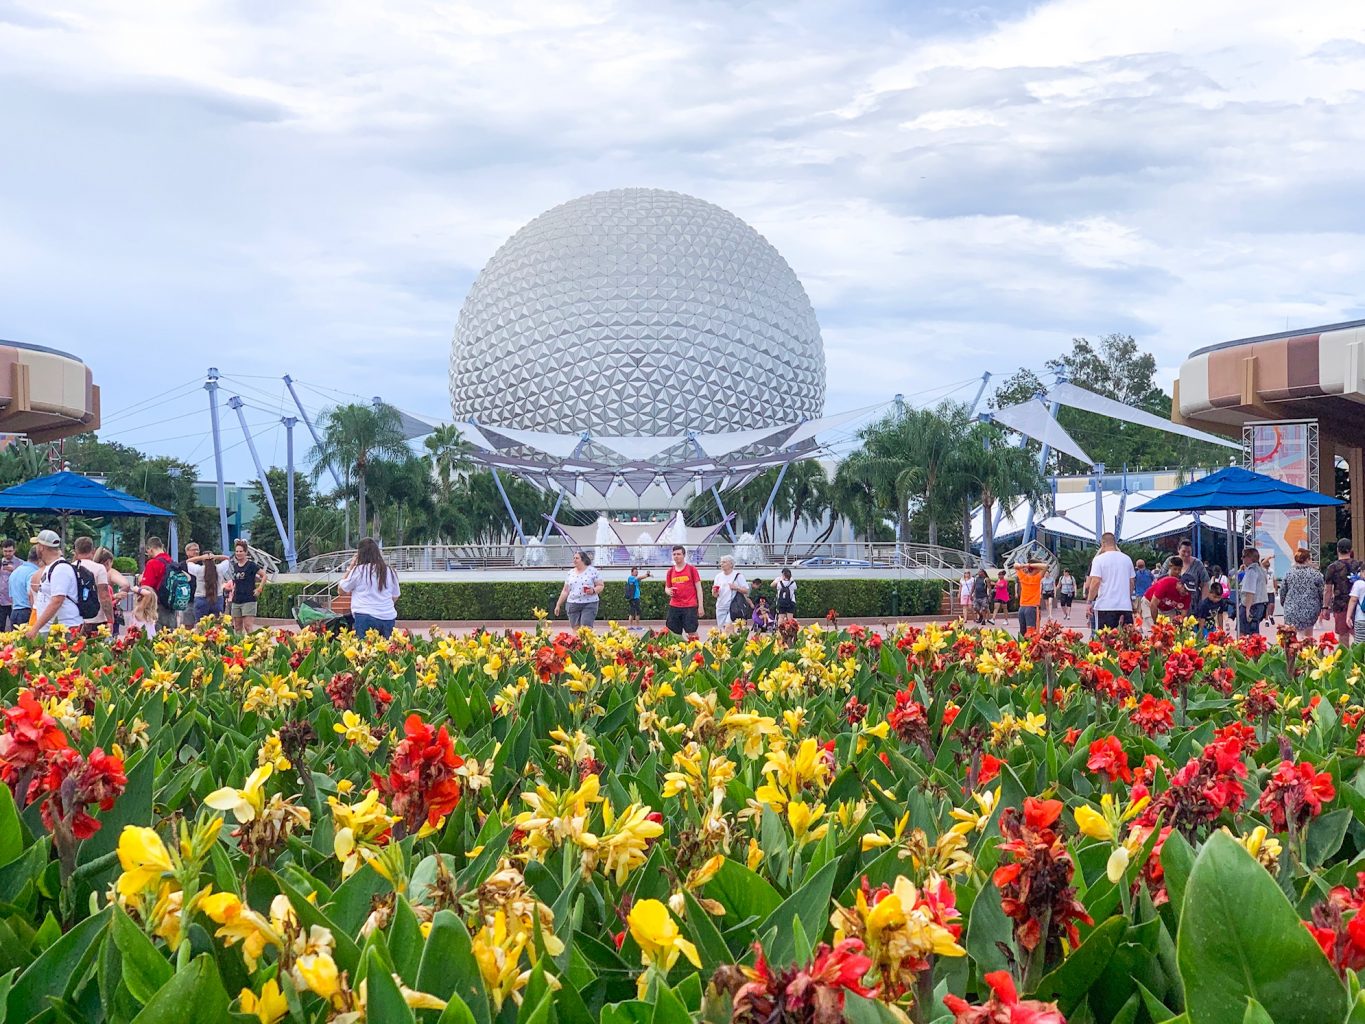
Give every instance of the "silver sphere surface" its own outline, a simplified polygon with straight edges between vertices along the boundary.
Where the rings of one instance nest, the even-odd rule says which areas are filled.
[[[557,206],[529,222],[500,247],[476,279],[460,313],[450,355],[450,395],[454,418],[488,425],[565,433],[660,436],[748,429],[821,416],[826,384],[824,349],[814,310],[798,278],[774,247],[750,226],[718,206],[678,192],[632,188],[590,194]]]

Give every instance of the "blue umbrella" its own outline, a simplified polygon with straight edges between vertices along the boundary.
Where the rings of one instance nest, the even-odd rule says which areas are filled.
[[[1326,495],[1238,467],[1228,467],[1185,485],[1137,507],[1134,511],[1168,512],[1175,511],[1224,511],[1262,509],[1306,509],[1344,505],[1342,499]]]
[[[65,471],[33,479],[0,491],[0,510],[49,512],[66,515],[146,517],[174,517],[173,513],[80,474]]]

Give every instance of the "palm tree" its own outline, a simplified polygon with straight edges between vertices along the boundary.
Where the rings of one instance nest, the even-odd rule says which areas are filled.
[[[814,459],[807,459],[789,465],[778,494],[785,492],[787,514],[790,518],[791,524],[786,540],[786,545],[789,550],[797,528],[803,522],[810,526],[816,525],[830,509],[829,480],[822,465]]]
[[[473,469],[474,463],[471,457],[473,446],[463,438],[457,426],[453,424],[441,424],[424,441],[424,446],[430,456],[432,467],[439,483],[439,493],[444,499],[450,496],[454,477]]]
[[[905,525],[911,500],[917,501],[928,511],[928,541],[937,544],[938,519],[944,511],[940,482],[950,462],[964,442],[965,416],[961,406],[946,403],[934,409],[896,411],[860,431],[862,448],[846,461],[847,475],[877,493],[895,509],[898,542],[905,540]]]
[[[353,403],[328,410],[320,421],[321,441],[310,450],[310,458],[314,464],[313,473],[315,480],[328,464],[342,471],[347,491],[354,482],[358,492],[358,529],[361,536],[365,534],[367,521],[366,494],[366,477],[371,464],[374,460],[401,459],[411,453],[404,437],[398,411],[385,403],[372,404]]]
[[[981,556],[983,563],[992,564],[994,560],[993,509],[997,502],[1005,505],[1022,500],[1041,507],[1050,497],[1050,489],[1032,454],[1026,449],[1005,445],[999,432],[984,424],[977,424],[969,430],[956,456],[945,469],[945,481],[957,498],[967,493],[977,494],[982,507],[983,533]]]

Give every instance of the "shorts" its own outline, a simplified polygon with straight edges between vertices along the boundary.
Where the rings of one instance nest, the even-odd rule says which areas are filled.
[[[641,611],[641,598],[632,598],[628,600],[629,615],[636,618],[640,617]]]
[[[165,607],[158,606],[157,611],[157,625],[160,629],[169,630],[174,630],[179,627],[178,615],[180,614],[176,611]]]
[[[1095,613],[1097,629],[1116,629],[1133,624],[1134,618],[1131,610],[1097,610]]]
[[[253,618],[257,616],[258,602],[253,601],[242,603],[233,603],[229,605],[229,614],[235,618]]]
[[[1074,594],[1068,594],[1064,593],[1059,595],[1060,608],[1067,609],[1072,607],[1074,599]]]
[[[1356,644],[1365,644],[1365,617],[1358,616],[1354,623],[1353,637]]]
[[[1038,626],[1039,605],[1025,606],[1021,605],[1018,610],[1018,617],[1019,631],[1021,636],[1025,634],[1030,630],[1036,630]]]
[[[779,599],[777,603],[777,612],[783,614],[794,615],[796,611],[796,607],[795,602],[791,600]]]
[[[990,604],[989,599],[984,597],[982,597],[973,599],[973,608],[979,612],[985,612],[989,610]]]
[[[595,622],[599,606],[599,601],[589,602],[568,602],[566,609],[569,625],[575,629],[583,627],[591,628]]]
[[[666,625],[669,632],[679,635],[696,635],[698,630],[698,608],[694,606],[682,607],[670,606],[667,614]]]

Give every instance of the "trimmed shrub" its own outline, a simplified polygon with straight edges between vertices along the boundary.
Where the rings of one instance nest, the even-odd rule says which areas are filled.
[[[491,622],[529,620],[535,607],[552,610],[563,584],[553,581],[515,581],[481,582],[461,581],[404,583],[397,608],[400,619],[413,620]],[[842,618],[938,615],[944,584],[940,582],[872,579],[820,579],[798,580],[798,616],[804,619],[823,619],[832,608]],[[261,594],[259,615],[268,618],[291,618],[294,596],[304,589],[303,583],[270,583]],[[625,620],[629,614],[623,581],[610,581],[601,597],[599,620]],[[660,585],[652,580],[642,585],[641,612],[644,619],[662,619],[666,613],[667,600]],[[774,604],[771,582],[756,581],[755,596],[764,595]],[[713,603],[708,594],[707,611],[714,614]]]

